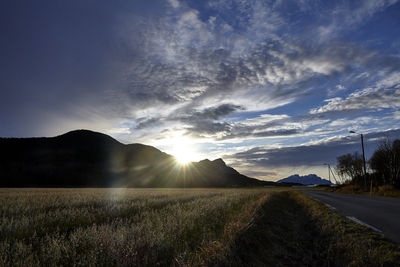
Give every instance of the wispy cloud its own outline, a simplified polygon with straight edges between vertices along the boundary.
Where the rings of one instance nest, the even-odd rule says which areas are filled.
[[[389,108],[396,108],[400,106],[400,72],[396,72],[376,83],[375,86],[356,91],[352,93],[343,99],[339,97],[325,100],[327,104],[318,108],[310,110],[310,113],[313,114],[334,111],[370,110]]]
[[[0,33],[7,42],[0,42],[0,85],[4,93],[0,99],[1,135],[51,135],[75,128],[88,128],[109,133],[125,142],[140,142],[157,145],[171,143],[181,137],[188,138],[197,144],[202,144],[206,155],[220,155],[238,148],[244,150],[264,144],[271,145],[284,144],[295,147],[308,142],[337,137],[352,128],[366,132],[379,132],[389,129],[399,121],[400,87],[398,35],[392,24],[397,22],[393,16],[399,8],[397,1],[296,1],[228,0],[206,1],[175,0],[157,1],[110,2],[102,1],[95,6],[87,2],[45,3],[42,8],[28,4],[22,6],[9,2],[0,11],[5,21]],[[269,170],[262,170],[279,162],[259,159],[262,163],[254,172],[268,174]],[[284,154],[267,150],[284,159]],[[265,150],[258,150],[256,155],[261,155]],[[204,143],[213,148],[206,150]]]
[[[331,10],[327,10],[326,12],[322,12],[321,15],[324,16],[324,20],[327,21],[318,27],[318,32],[321,39],[325,41],[335,38],[344,31],[348,31],[353,30],[361,25],[366,23],[377,13],[381,12],[387,8],[397,3],[397,0],[368,0],[364,1],[343,1],[341,2]]]
[[[321,167],[325,163],[335,165],[337,157],[346,153],[352,153],[356,151],[360,151],[360,143],[359,136],[352,136],[348,135],[331,138],[328,138],[296,146],[284,146],[276,148],[260,147],[255,147],[243,152],[236,153],[224,156],[232,166],[236,166],[245,172],[248,170],[250,174],[252,169],[261,169],[273,171],[279,173],[279,169],[285,168],[306,166],[315,167]],[[370,157],[383,137],[396,138],[400,137],[400,129],[368,134],[365,135],[365,143],[367,159]]]

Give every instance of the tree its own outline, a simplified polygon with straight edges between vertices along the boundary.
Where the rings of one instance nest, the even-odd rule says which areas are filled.
[[[369,162],[372,170],[374,171],[381,180],[382,183],[386,185],[387,184],[393,185],[400,188],[400,140],[398,139],[392,142],[387,138],[381,142],[378,148],[374,153]]]
[[[337,157],[337,162],[336,171],[338,174],[340,178],[342,183],[351,182],[351,183],[362,184],[363,170],[363,162],[362,157],[357,153],[359,152],[353,152],[355,153],[351,154],[350,153]]]

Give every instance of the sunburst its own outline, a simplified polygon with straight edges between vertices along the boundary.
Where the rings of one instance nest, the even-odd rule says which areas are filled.
[[[187,138],[177,138],[173,143],[173,147],[171,153],[175,158],[179,164],[184,165],[197,160],[198,156],[198,155],[195,150],[194,147],[193,143]]]

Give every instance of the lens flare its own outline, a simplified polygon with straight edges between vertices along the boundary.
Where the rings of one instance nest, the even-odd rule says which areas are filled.
[[[176,158],[177,162],[183,165],[187,164],[194,161],[198,160],[198,156],[195,150],[194,149],[193,144],[188,139],[182,138],[183,139],[178,139],[174,141],[172,150],[171,154]]]

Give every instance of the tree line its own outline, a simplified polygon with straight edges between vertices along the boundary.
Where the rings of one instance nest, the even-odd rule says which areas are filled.
[[[344,184],[350,184],[357,185],[361,187],[368,186],[372,186],[391,185],[400,189],[400,140],[398,139],[392,141],[387,138],[383,141],[382,141],[367,163],[367,170],[365,176],[364,174],[362,157],[358,152],[350,153],[337,157],[336,173],[339,175],[339,183]]]

